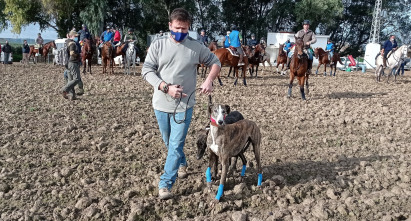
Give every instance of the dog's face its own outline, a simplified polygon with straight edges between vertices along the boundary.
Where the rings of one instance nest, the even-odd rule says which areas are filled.
[[[230,112],[230,107],[227,105],[215,104],[211,106],[211,118],[215,120],[215,122],[218,126],[222,126],[225,125],[225,121],[224,120],[227,114],[228,115]]]

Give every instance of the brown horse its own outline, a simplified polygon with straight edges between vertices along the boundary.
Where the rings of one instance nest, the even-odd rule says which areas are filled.
[[[201,65],[198,65],[197,69],[197,73],[199,73],[199,69],[200,67],[202,68],[201,71],[201,77],[204,78],[205,78],[205,74],[207,73],[208,66],[207,68],[204,64],[199,64]],[[217,44],[215,41],[212,41],[209,45],[208,47],[211,52],[216,51],[218,49]]]
[[[34,63],[37,63],[36,53],[38,53],[43,57],[45,62],[46,62],[46,56],[48,55],[49,51],[49,50],[52,46],[55,49],[57,49],[55,42],[56,41],[52,41],[45,44],[44,44],[42,48],[37,49],[32,45],[30,46],[29,59],[28,59],[29,61],[32,55]]]
[[[86,61],[87,59],[88,67],[88,71],[92,74],[91,70],[91,66],[93,54],[93,50],[91,41],[87,39],[84,39],[83,42],[83,46],[81,52],[82,61],[83,65],[83,73],[86,73]]]
[[[294,78],[297,77],[300,88],[300,92],[303,100],[306,100],[305,96],[304,87],[304,83],[306,83],[307,91],[307,95],[309,91],[308,88],[308,81],[309,73],[307,73],[308,67],[308,62],[310,62],[307,55],[303,51],[304,44],[302,39],[298,38],[296,41],[294,52],[291,62],[290,67],[290,80],[288,92],[288,97],[291,97],[292,90],[292,86]]]
[[[261,57],[263,54],[264,50],[261,44],[257,44],[254,49],[253,51],[249,46],[243,47],[243,51],[245,52],[247,59],[248,57],[249,69],[250,75],[253,76],[254,68],[255,67],[256,67],[256,71],[255,77],[257,77],[259,64],[261,63]]]
[[[284,50],[284,44],[280,44],[279,47],[279,52],[277,58],[277,63],[276,70],[277,68],[277,73],[280,73],[278,69],[279,65],[282,64],[281,74],[285,73],[284,72],[284,66],[286,65],[287,61],[287,55],[285,51]]]
[[[110,65],[109,68],[111,67],[111,74],[114,74],[114,70],[113,65],[114,62],[113,53],[114,55],[113,50],[111,42],[105,42],[101,50],[102,54],[101,56],[102,60],[103,72],[104,75],[107,71],[107,67],[108,63]]]
[[[334,67],[334,72],[333,76],[335,76],[336,72],[337,62],[339,62],[342,66],[343,64],[340,57],[339,53],[335,52],[334,53],[331,59],[330,66],[331,71],[330,72],[330,76],[331,76],[333,71],[332,71]]]
[[[318,59],[319,63],[317,67],[316,74],[317,76],[318,72],[318,68],[319,69],[321,65],[324,65],[324,76],[326,76],[326,67],[330,62],[329,57],[328,59],[329,53],[324,51],[321,47],[316,47],[314,51],[315,57]]]
[[[219,59],[222,66],[225,65],[227,65],[231,67],[234,67],[234,71],[236,75],[236,79],[234,83],[234,85],[237,85],[238,77],[238,73],[239,65],[238,67],[239,58],[241,57],[233,55],[232,55],[230,51],[228,49],[224,48],[220,48],[213,52],[218,58]],[[243,82],[245,86],[247,86],[246,81],[246,77],[245,75],[246,67],[249,65],[245,62],[248,61],[244,55],[244,59],[243,59],[245,64],[243,68]],[[220,79],[218,76],[218,79],[220,83],[221,86],[222,84]],[[232,50],[234,49],[233,47]]]

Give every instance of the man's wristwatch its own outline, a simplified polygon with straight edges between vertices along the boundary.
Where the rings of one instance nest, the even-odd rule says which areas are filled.
[[[166,94],[168,93],[169,87],[171,84],[169,84],[165,83],[161,89],[162,92]]]

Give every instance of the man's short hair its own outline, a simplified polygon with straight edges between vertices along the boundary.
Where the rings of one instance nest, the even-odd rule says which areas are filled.
[[[175,8],[170,15],[169,20],[169,22],[171,22],[175,20],[183,22],[187,22],[187,23],[191,24],[191,16],[188,11],[182,8]]]

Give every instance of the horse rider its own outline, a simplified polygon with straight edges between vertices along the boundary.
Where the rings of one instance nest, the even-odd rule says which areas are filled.
[[[330,40],[332,39],[328,39],[328,42],[326,46],[326,52],[328,52],[328,57],[331,62],[331,58],[332,58],[334,53],[335,47],[332,41]]]
[[[202,29],[199,36],[198,35],[198,40],[203,44],[206,46],[208,46],[208,37],[209,36],[205,35],[205,31],[206,30]]]
[[[317,40],[315,35],[313,31],[309,29],[310,23],[310,21],[308,20],[304,20],[303,23],[303,29],[299,31],[295,34],[295,38],[300,38],[303,40],[304,44],[304,51],[308,56],[309,60],[308,65],[308,70],[307,70],[309,74],[311,73],[313,56],[313,51],[310,45],[316,43]]]
[[[41,54],[41,52],[43,45],[44,41],[42,37],[41,38],[41,33],[38,33],[38,38],[37,36],[35,48],[39,49],[38,50],[38,53]]]
[[[290,56],[291,58],[290,52],[293,45],[290,41],[290,39],[286,39],[288,40],[284,43],[283,52],[284,50],[287,56],[287,62],[286,60],[287,64],[286,62],[287,69],[289,69],[289,65],[290,65],[291,60]]]
[[[101,34],[100,39],[102,43],[99,45],[99,49],[100,55],[101,57],[101,48],[104,44],[105,42],[112,41],[112,40],[114,36],[114,34],[111,29],[110,26],[107,26],[105,31]]]
[[[247,45],[251,47],[252,50],[254,50],[257,44],[257,41],[255,37],[255,34],[251,34],[251,38],[247,43]]]
[[[244,55],[241,47],[241,43],[243,39],[242,38],[241,33],[237,30],[237,26],[233,24],[232,26],[231,24],[231,32],[229,36],[230,46],[235,47],[238,53],[239,51],[240,57],[238,62],[238,66],[240,66],[244,65],[243,61],[243,57]]]
[[[74,27],[70,30],[72,31],[76,31],[76,28]],[[69,35],[69,33],[67,33],[66,36],[66,38],[70,38]],[[70,31],[69,30],[69,32],[70,32]]]
[[[224,48],[228,48],[230,45],[229,36],[231,32],[229,31],[227,31],[226,36],[223,37],[224,47]]]
[[[137,39],[135,35],[133,34],[134,30],[133,28],[129,28],[128,31],[128,32],[124,37],[124,43],[125,45],[122,50],[123,54],[126,54],[126,52],[128,48],[128,43],[133,42],[135,42]],[[135,45],[134,47],[137,53],[137,51],[138,51]]]
[[[90,41],[91,37],[90,33],[86,25],[84,24],[82,24],[82,29],[76,33],[80,34],[79,35],[79,39],[80,45],[83,45],[83,41],[86,39],[89,39]]]
[[[390,38],[386,41],[385,41],[383,49],[384,49],[384,53],[383,60],[384,68],[388,67],[387,66],[387,56],[390,51],[395,51],[397,48],[397,43],[394,35],[390,35]]]
[[[114,33],[113,42],[114,46],[118,46],[122,43],[120,42],[121,40],[121,35],[117,27],[115,25],[113,28]]]

